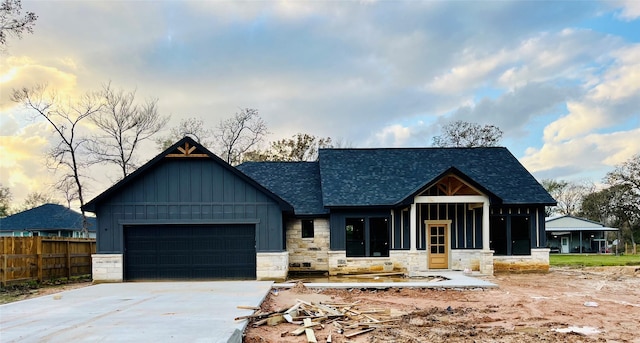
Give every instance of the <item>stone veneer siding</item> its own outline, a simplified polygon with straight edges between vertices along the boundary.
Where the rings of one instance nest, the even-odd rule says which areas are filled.
[[[259,252],[256,256],[256,261],[257,265],[256,272],[256,276],[257,280],[268,280],[283,281],[287,278],[288,270],[289,252],[273,252],[263,253]]]
[[[487,275],[493,275],[494,271],[494,261],[493,250],[479,250],[457,249],[451,249],[451,258],[450,269],[455,270],[463,270],[478,271],[482,274]]]
[[[428,255],[426,251],[422,250],[413,251],[405,250],[392,250],[389,257],[364,258],[360,257],[356,258],[348,257],[347,259],[345,251],[333,251],[329,252],[329,275],[335,275],[357,273],[403,272],[411,276],[416,272],[429,270],[427,264]],[[450,266],[449,270],[464,270],[468,268],[486,275],[493,275],[494,270],[493,259],[493,251],[451,249],[451,255]]]
[[[328,251],[329,263],[329,274],[332,275],[348,274],[365,273],[379,273],[396,271],[399,272],[407,272],[407,264],[400,255],[400,258],[392,258],[393,252],[390,252],[390,257],[377,257],[373,258],[369,257],[346,257],[346,251]]]
[[[92,272],[93,282],[97,283],[114,282],[123,282],[123,254],[92,254]]]
[[[329,219],[314,219],[314,238],[302,238],[302,223],[300,219],[291,220],[287,222],[286,233],[286,244],[289,255],[289,270],[294,271],[329,271],[329,263],[328,254],[330,246],[330,240]]]
[[[536,249],[531,249],[531,255],[519,256],[494,256],[494,268],[496,272],[549,272],[549,248],[538,248]]]

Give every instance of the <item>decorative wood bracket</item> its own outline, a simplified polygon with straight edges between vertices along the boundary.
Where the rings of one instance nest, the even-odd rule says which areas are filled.
[[[174,158],[195,157],[209,157],[208,155],[203,153],[197,152],[195,146],[191,146],[187,141],[184,146],[185,147],[180,146],[176,148],[177,152],[171,153],[166,155],[167,158]],[[196,152],[194,153],[195,150]]]
[[[481,193],[465,183],[456,177],[452,175],[448,175],[437,182],[436,187],[441,191],[443,195],[447,196],[464,195],[480,195]]]

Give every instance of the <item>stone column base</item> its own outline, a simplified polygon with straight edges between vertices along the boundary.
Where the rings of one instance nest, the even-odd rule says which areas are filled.
[[[94,283],[119,282],[123,282],[123,254],[92,254],[92,275]]]
[[[492,250],[482,250],[480,253],[480,263],[479,270],[481,274],[492,276],[494,275],[494,251]]]
[[[258,252],[256,256],[256,276],[257,280],[264,280],[283,281],[287,278],[289,262],[289,252]]]

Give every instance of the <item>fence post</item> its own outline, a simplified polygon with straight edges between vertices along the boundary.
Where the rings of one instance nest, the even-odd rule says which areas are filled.
[[[0,280],[2,288],[6,286],[7,274],[6,270],[7,268],[7,257],[6,242],[6,238],[0,237],[0,244],[2,245],[2,249],[1,253],[2,257],[2,272],[1,270],[2,275]]]
[[[37,281],[42,283],[43,279],[43,256],[42,258],[43,252],[43,241],[41,236],[38,236],[36,240],[37,266]]]
[[[66,247],[67,271],[67,280],[70,280],[71,278],[71,259],[70,242],[68,239],[66,243]]]
[[[7,275],[7,256],[6,254],[2,254],[2,261],[3,259],[2,266],[2,286],[5,287],[6,287]]]

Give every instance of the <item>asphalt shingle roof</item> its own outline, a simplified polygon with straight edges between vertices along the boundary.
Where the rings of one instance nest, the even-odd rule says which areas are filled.
[[[326,214],[328,207],[380,206],[393,206],[409,200],[449,172],[457,174],[488,195],[492,201],[504,204],[556,204],[549,194],[505,147],[485,148],[400,148],[378,149],[320,149],[318,162],[250,162],[237,166],[240,170],[294,206],[296,214]]]
[[[328,213],[328,211],[323,205],[320,184],[320,175],[318,162],[246,162],[236,167],[241,171],[274,193],[279,195],[283,199],[292,205],[297,215],[321,214]]]
[[[489,148],[402,148],[380,149],[321,149],[319,154],[322,194],[325,206],[359,206],[392,205],[397,204],[414,195],[430,183],[435,181],[447,171],[453,168],[469,178],[504,204],[552,204],[556,202],[535,179],[506,148],[498,147]]]
[[[0,219],[0,230],[5,231],[30,230],[61,229],[79,231],[82,229],[82,215],[64,206],[56,204],[45,204],[40,206]],[[88,217],[89,231],[95,231],[96,225],[96,220],[92,217]]]

